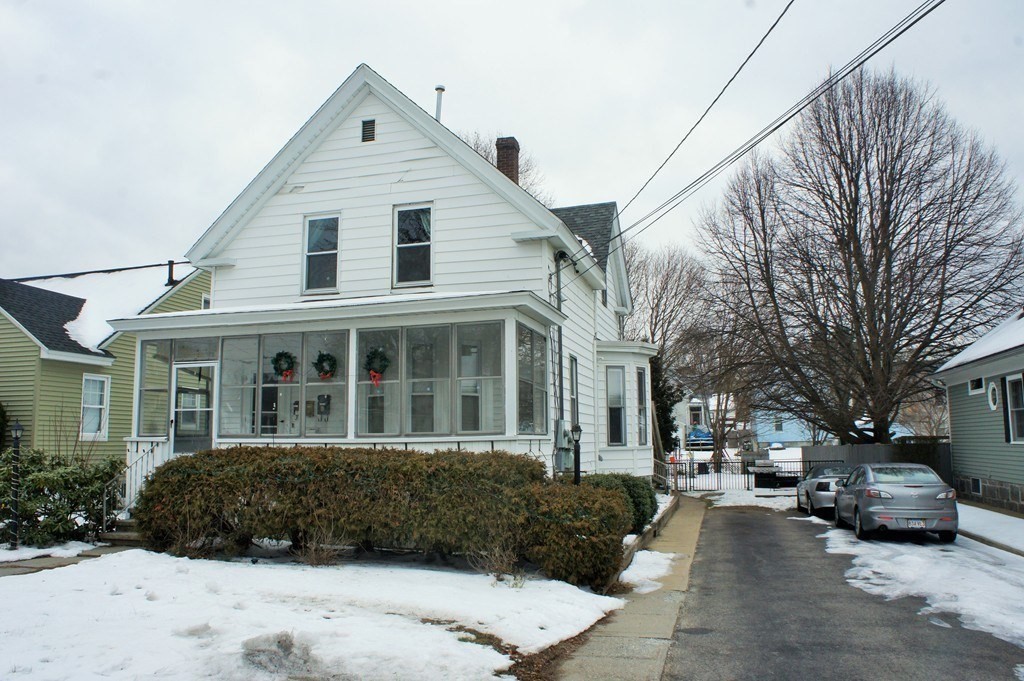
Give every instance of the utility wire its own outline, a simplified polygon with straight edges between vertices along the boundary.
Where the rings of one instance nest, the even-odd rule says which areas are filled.
[[[622,208],[618,210],[609,223],[609,228],[614,220],[618,218],[639,196],[648,186],[668,163],[706,117],[740,73],[770,35],[796,0],[789,0],[779,15],[764,34],[700,116],[689,129],[671,152]],[[587,249],[582,246],[570,256],[573,260]]]
[[[628,240],[621,238],[628,232],[637,229],[629,241],[660,220],[802,111],[854,72],[875,55],[894,41],[946,1],[944,0],[927,0],[915,9],[817,87],[747,141],[660,205],[607,241],[608,246],[617,239],[619,243],[609,249],[609,255],[623,247]],[[595,266],[596,262],[562,285],[563,287],[575,281]],[[658,216],[646,224],[642,224],[654,215]]]

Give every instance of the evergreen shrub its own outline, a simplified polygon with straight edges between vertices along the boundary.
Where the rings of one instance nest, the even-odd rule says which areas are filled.
[[[21,449],[19,463],[20,482],[19,503],[19,541],[26,545],[43,547],[74,540],[84,540],[95,536],[103,526],[103,499],[106,484],[114,478],[123,466],[123,462],[116,459],[92,461],[81,455],[49,455],[38,449]],[[6,449],[0,455],[0,517],[6,525],[0,536],[0,540],[9,540],[10,505],[12,500],[13,449]]]
[[[640,534],[653,519],[657,511],[657,501],[654,490],[648,479],[623,473],[604,473],[586,476],[581,480],[585,484],[605,489],[618,490],[625,496],[631,513],[631,533]]]

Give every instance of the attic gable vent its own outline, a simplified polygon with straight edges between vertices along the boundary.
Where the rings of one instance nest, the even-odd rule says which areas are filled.
[[[364,142],[375,141],[375,120],[364,120],[362,123],[362,130],[361,141]]]

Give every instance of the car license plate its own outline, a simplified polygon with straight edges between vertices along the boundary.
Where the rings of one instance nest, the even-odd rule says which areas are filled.
[[[907,523],[908,529],[925,529],[925,521],[921,519],[908,519]]]

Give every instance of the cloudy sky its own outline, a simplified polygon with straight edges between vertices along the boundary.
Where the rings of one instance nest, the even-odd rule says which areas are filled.
[[[154,262],[179,257],[359,63],[365,62],[431,113],[436,83],[447,86],[442,121],[454,131],[513,134],[538,163],[557,206],[614,199],[623,205],[662,161],[783,8],[786,0],[718,0],[659,2],[520,0],[514,3],[450,2],[227,2],[175,0],[34,1],[0,0],[0,277],[16,277]],[[797,0],[788,14],[696,134],[622,218],[628,224],[723,157],[919,4],[919,0]],[[1024,186],[1024,139],[1018,121],[1024,108],[1024,4],[1018,0],[950,0],[874,59],[871,65],[930,82],[958,121],[979,131],[1006,159],[1010,173]],[[639,238],[653,245],[677,240],[694,248],[692,221],[699,206],[715,202],[721,183],[710,186]]]

